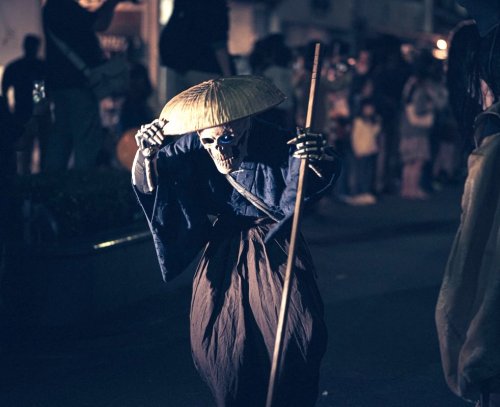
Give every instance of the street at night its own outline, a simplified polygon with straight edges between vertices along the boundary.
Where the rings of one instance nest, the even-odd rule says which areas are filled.
[[[436,299],[447,257],[459,221],[461,185],[454,185],[436,193],[428,201],[406,201],[396,196],[383,196],[376,205],[355,207],[324,200],[304,221],[303,230],[309,242],[319,274],[319,286],[324,299],[326,319],[329,331],[328,351],[322,363],[318,407],[455,407],[467,405],[447,389],[442,373],[434,319]],[[160,296],[123,308],[99,321],[70,328],[45,328],[19,333],[13,337],[6,331],[1,334],[6,360],[2,365],[2,389],[0,393],[0,405],[16,407],[184,407],[214,407],[211,395],[195,370],[191,358],[188,329],[192,271],[188,271],[168,286]],[[152,271],[161,285],[159,268]]]
[[[500,407],[500,0],[0,0],[0,407]]]

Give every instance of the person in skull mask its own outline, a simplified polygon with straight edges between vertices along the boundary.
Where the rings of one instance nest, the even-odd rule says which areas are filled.
[[[306,201],[312,201],[332,186],[338,174],[339,164],[322,135],[301,131],[295,137],[254,116],[282,102],[285,97],[269,80],[254,76],[234,76],[204,82],[181,93],[168,102],[158,119],[142,127],[136,136],[139,147],[133,167],[133,185],[150,225],[164,281],[170,281],[186,267],[204,246],[203,253],[194,278],[190,319],[192,355],[197,369],[210,388],[218,406],[264,406],[289,243],[289,220],[293,213],[300,159],[307,157],[315,170],[309,177]],[[323,319],[323,305],[316,283],[311,256],[302,238],[298,245],[285,340],[285,358],[277,386],[276,406],[299,407],[314,406],[317,397],[319,368],[326,344],[326,328]],[[207,215],[216,215],[213,225]],[[160,149],[169,137],[173,140]]]
[[[498,180],[500,168],[500,3],[496,0],[466,0],[462,2],[476,22],[462,23],[452,37],[448,66],[448,85],[450,89],[450,101],[463,132],[475,146],[468,159],[468,173],[463,194],[461,222],[449,256],[436,308],[436,322],[444,374],[450,389],[459,396],[472,401],[479,400],[477,405],[483,407],[500,407],[500,184]]]

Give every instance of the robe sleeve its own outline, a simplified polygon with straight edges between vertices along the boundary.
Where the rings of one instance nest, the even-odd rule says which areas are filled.
[[[189,138],[166,146],[159,153],[157,161],[158,173],[155,190],[151,193],[146,192],[143,159],[141,153],[137,153],[134,164],[132,181],[136,195],[147,219],[152,234],[153,240],[164,281],[169,281],[181,273],[197,255],[208,239],[208,234],[211,226],[203,206],[199,204],[192,166],[192,155],[195,153],[189,150]]]
[[[313,171],[308,169],[306,185],[306,193],[303,201],[307,203],[316,201],[326,194],[333,186],[340,175],[341,167],[339,158],[332,148],[328,148],[325,153],[327,158],[317,162],[313,163],[321,175],[321,178]],[[301,160],[292,156],[294,150],[291,150],[287,168],[284,174],[286,182],[286,186],[280,201],[280,206],[286,215],[293,214],[297,189],[300,165]]]

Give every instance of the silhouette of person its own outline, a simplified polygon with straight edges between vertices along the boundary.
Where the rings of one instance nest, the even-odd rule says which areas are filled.
[[[272,34],[254,43],[253,51],[250,56],[250,64],[252,68],[252,72],[257,75],[261,75],[268,78],[284,93],[287,98],[282,104],[261,114],[262,119],[275,123],[284,128],[293,128],[295,124],[294,115],[294,87],[292,70],[291,65],[292,57],[292,53],[285,43],[284,38],[282,34]]]
[[[5,97],[9,90],[13,89],[14,99],[13,117],[16,123],[18,131],[15,137],[18,143],[17,148],[21,154],[18,166],[20,173],[30,173],[31,156],[34,142],[34,133],[22,131],[32,116],[34,107],[33,102],[32,92],[35,81],[41,81],[45,80],[46,74],[46,69],[45,62],[38,57],[40,46],[40,38],[34,34],[29,34],[24,37],[23,45],[24,55],[20,58],[15,60],[7,65],[5,69],[2,81],[2,93]],[[39,140],[41,148],[44,144],[42,140]]]
[[[227,0],[175,0],[172,15],[160,34],[159,51],[162,65],[173,69],[177,74],[177,88],[173,94],[177,93],[200,82],[222,76],[228,76],[233,74],[235,70],[227,48],[229,24]]]
[[[43,24],[47,47],[47,87],[54,105],[54,119],[53,130],[49,138],[47,148],[47,171],[66,170],[72,152],[74,156],[74,169],[85,170],[96,167],[96,159],[101,148],[102,136],[102,129],[99,112],[99,102],[92,92],[82,71],[77,68],[58,44],[62,42],[90,68],[94,67],[105,61],[96,33],[107,29],[111,22],[115,7],[121,0],[94,1],[84,0],[47,0],[43,10]]]

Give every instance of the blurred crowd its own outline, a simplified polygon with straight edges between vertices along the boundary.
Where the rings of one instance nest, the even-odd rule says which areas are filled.
[[[498,349],[499,259],[492,254],[498,253],[499,190],[496,180],[498,170],[500,73],[500,12],[497,1],[466,1],[466,5],[478,24],[461,26],[450,49],[449,68],[426,47],[405,49],[396,37],[381,35],[353,47],[341,40],[322,45],[321,76],[315,101],[314,120],[310,131],[322,133],[342,158],[343,169],[334,192],[334,199],[349,205],[373,205],[384,194],[396,194],[407,200],[424,200],[448,183],[461,182],[466,176],[462,222],[450,256],[436,314],[446,377],[452,391],[464,397],[479,391],[489,398],[489,391],[498,392]],[[97,34],[109,28],[115,8],[122,0],[45,0],[42,12],[43,38],[30,34],[25,37],[21,56],[7,65],[2,77],[0,107],[0,225],[8,225],[19,210],[29,219],[30,211],[15,207],[11,198],[15,178],[39,172],[59,175],[68,170],[88,172],[100,168],[130,169],[137,149],[134,136],[141,125],[151,122],[159,114],[151,96],[159,93],[152,84],[141,54],[143,46],[139,38],[130,38],[119,52],[106,48]],[[240,74],[252,74],[267,77],[287,96],[285,102],[261,114],[260,118],[289,130],[292,139],[298,128],[305,126],[315,42],[296,48],[289,47],[282,34],[273,34],[256,41],[249,55],[235,56],[228,53],[228,6],[225,0],[176,0],[169,22],[162,30],[158,47],[161,65],[167,68],[167,92],[169,96],[210,78]],[[93,74],[106,65],[111,76],[127,72],[126,88],[97,93]],[[6,263],[2,260],[11,231],[10,227],[0,227],[0,283]],[[39,57],[42,42],[46,51],[46,59]],[[466,159],[475,146],[469,164],[467,172]]]
[[[343,172],[335,192],[335,198],[351,205],[373,205],[381,193],[399,194],[406,199],[427,199],[432,192],[462,176],[466,153],[449,106],[443,61],[434,58],[430,50],[422,49],[403,54],[400,40],[390,36],[380,36],[354,51],[345,43],[338,41],[323,45],[321,77],[315,108],[314,131],[322,132],[343,158]],[[50,0],[44,8],[44,20],[47,62],[38,56],[42,39],[32,35],[25,37],[23,57],[8,65],[3,76],[1,104],[7,136],[2,135],[3,150],[12,173],[22,175],[34,172],[103,167],[130,168],[135,150],[133,136],[140,125],[150,122],[157,115],[150,99],[154,92],[146,67],[140,61],[141,44],[129,41],[126,51],[129,67],[129,86],[127,92],[97,101],[85,86],[85,79],[58,43],[60,38],[70,44],[90,43],[93,53],[87,47],[81,54],[89,61],[100,61],[105,53],[95,41],[97,31],[85,19],[90,12],[75,9],[78,3],[62,0]],[[210,77],[233,74],[254,74],[268,77],[288,98],[277,108],[262,114],[262,118],[290,129],[291,138],[297,126],[304,127],[315,42],[299,48],[289,48],[281,34],[272,34],[255,42],[251,55],[230,57],[227,51],[227,6],[218,0],[205,5],[222,23],[219,30],[207,31],[202,42],[199,33],[186,29],[185,15],[196,14],[193,19],[199,29],[206,14],[189,2],[178,1],[170,22],[163,31],[159,45],[162,62],[176,78],[179,91]],[[182,43],[171,38],[183,38],[185,44],[195,45],[206,58],[183,59]],[[74,12],[86,36],[60,24],[69,11]],[[15,103],[9,110],[5,97],[12,87]],[[61,2],[72,7],[61,16]],[[192,57],[194,50],[184,51]],[[78,52],[82,45],[73,45]]]
[[[399,193],[404,199],[427,199],[432,192],[462,176],[464,145],[458,133],[458,127],[450,109],[445,77],[445,64],[432,56],[431,50],[421,49],[403,55],[400,42],[394,37],[382,37],[371,42],[353,55],[345,43],[323,44],[323,53],[320,85],[316,102],[314,130],[324,133],[343,158],[343,173],[336,189],[336,197],[349,205],[372,205],[381,193]],[[273,35],[256,43],[250,58],[251,72],[269,77],[288,97],[288,102],[275,111],[273,120],[284,126],[304,126],[314,48],[314,43],[295,50],[288,49],[280,35]]]

